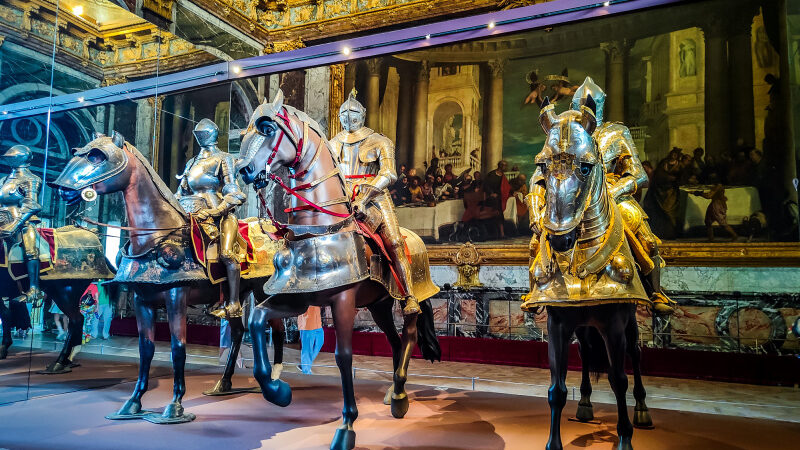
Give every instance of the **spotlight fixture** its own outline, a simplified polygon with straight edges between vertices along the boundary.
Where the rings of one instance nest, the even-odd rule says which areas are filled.
[[[347,55],[345,56],[350,55],[351,51],[352,50],[348,47],[343,47],[342,52],[342,54]]]
[[[3,111],[2,114],[4,115],[8,114],[8,111]]]
[[[430,34],[426,34],[425,39],[427,40],[431,39],[431,35]]]
[[[72,8],[72,13],[76,16],[81,16],[84,12],[83,6],[81,5],[77,5]]]
[[[241,72],[241,67],[239,66],[233,66],[232,68],[232,72],[235,74],[237,74]]]
[[[82,97],[78,97],[77,100],[78,102],[83,103],[84,101],[84,97],[80,96]]]
[[[607,7],[610,6],[611,2],[609,1],[605,1],[603,4],[603,6]]]
[[[496,24],[494,21],[493,21],[488,24],[488,29],[492,29],[495,28]]]

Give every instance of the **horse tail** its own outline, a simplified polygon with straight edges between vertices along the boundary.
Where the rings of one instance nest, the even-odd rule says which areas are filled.
[[[576,331],[576,335],[578,339],[581,349],[580,353],[582,362],[592,374],[595,380],[599,379],[600,374],[607,373],[609,366],[608,354],[604,339],[597,329],[591,326],[579,327]]]
[[[441,349],[436,332],[434,322],[434,315],[430,300],[420,302],[420,312],[417,319],[418,346],[422,354],[423,358],[432,362],[441,361]]]

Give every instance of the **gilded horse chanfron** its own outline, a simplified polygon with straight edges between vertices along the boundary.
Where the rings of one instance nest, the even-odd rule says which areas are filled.
[[[266,320],[300,315],[311,305],[331,308],[336,334],[336,361],[340,371],[344,399],[343,422],[338,428],[331,444],[331,449],[352,449],[355,444],[354,423],[358,415],[355,399],[352,368],[352,337],[356,308],[367,307],[393,347],[394,383],[388,395],[392,416],[402,418],[410,406],[405,388],[410,355],[418,341],[424,357],[431,360],[440,359],[440,351],[434,330],[430,302],[423,301],[439,290],[431,283],[426,250],[418,236],[401,228],[407,246],[411,269],[411,293],[404,293],[394,280],[386,254],[354,215],[346,182],[334,154],[319,125],[304,113],[284,103],[281,91],[272,102],[265,101],[255,110],[242,140],[242,158],[237,167],[244,181],[258,190],[273,182],[292,196],[288,224],[276,225],[283,236],[275,256],[275,274],[264,287],[269,298],[256,308],[250,323],[255,361],[254,376],[260,385],[265,399],[280,406],[287,406],[291,401],[291,389],[284,381],[269,379],[270,367],[266,352]],[[412,293],[420,303],[421,312],[404,315],[402,336],[398,336],[392,313],[394,302],[403,300]],[[290,168],[289,185],[273,173],[280,166]]]
[[[628,417],[625,395],[629,384],[623,365],[626,353],[631,356],[634,370],[636,409],[633,423],[640,427],[651,425],[639,368],[638,330],[635,316],[636,305],[650,302],[637,272],[634,259],[626,239],[619,207],[608,192],[602,160],[592,134],[595,128],[594,102],[590,95],[579,111],[570,110],[557,115],[546,98],[538,118],[546,135],[544,148],[535,158],[537,169],[530,183],[544,189],[543,202],[533,201],[532,218],[536,255],[530,266],[531,291],[526,297],[522,309],[531,310],[546,307],[548,318],[548,347],[551,382],[548,397],[551,413],[550,437],[546,447],[551,450],[563,449],[560,433],[561,412],[567,401],[566,376],[570,341],[574,332],[578,337],[584,374],[577,418],[585,422],[593,418],[589,372],[608,371],[608,378],[617,401],[619,450],[632,449],[633,426]]]

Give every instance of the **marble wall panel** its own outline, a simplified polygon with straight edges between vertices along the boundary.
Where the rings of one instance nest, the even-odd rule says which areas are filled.
[[[676,309],[675,314],[671,321],[671,340],[673,344],[692,344],[715,345],[720,344],[720,337],[716,329],[715,323],[718,313],[721,308],[717,306],[685,306],[679,305]]]
[[[328,121],[329,113],[329,105],[328,103],[330,91],[330,68],[327,66],[307,69],[305,77],[305,111],[310,117],[318,122],[322,126],[327,138],[329,127]]]

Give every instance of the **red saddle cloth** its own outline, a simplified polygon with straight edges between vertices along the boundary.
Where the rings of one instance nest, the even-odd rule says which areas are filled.
[[[215,261],[209,262],[207,259],[206,251],[210,242],[197,221],[192,216],[191,221],[191,235],[194,255],[199,263],[204,266],[208,275],[210,280],[214,283],[222,281],[227,275],[225,265],[220,261]],[[254,248],[251,240],[249,236],[249,226],[247,222],[239,221],[239,235],[246,244],[246,259],[240,263],[242,274],[249,268],[249,262],[255,262]]]
[[[9,262],[9,253],[11,249],[8,244],[4,242],[0,247],[0,267],[7,267],[10,275],[15,280],[21,279],[27,277],[27,268],[24,262]],[[50,261],[40,261],[40,272],[44,272],[53,268],[52,262],[55,258],[54,228],[37,228],[39,235],[47,242],[50,255]]]

